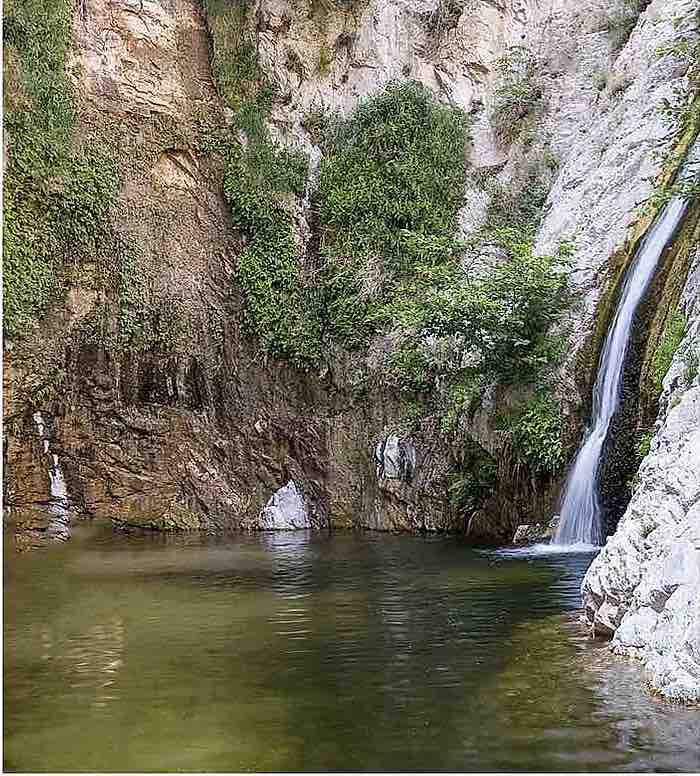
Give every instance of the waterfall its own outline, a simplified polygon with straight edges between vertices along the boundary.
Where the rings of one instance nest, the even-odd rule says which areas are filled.
[[[670,243],[688,208],[689,200],[681,194],[677,194],[671,198],[658,215],[640,245],[625,278],[617,310],[607,335],[599,361],[597,378],[593,390],[591,420],[568,477],[560,510],[559,528],[553,542],[562,545],[580,544],[601,545],[604,539],[599,496],[599,473],[602,450],[613,418],[619,407],[623,370],[635,314],[655,273],[660,257]],[[680,175],[681,183],[700,178],[700,143],[696,143],[688,158]]]
[[[43,451],[46,456],[50,456],[49,474],[50,484],[50,500],[48,508],[50,519],[47,529],[47,534],[53,538],[60,540],[70,539],[70,514],[67,488],[57,455],[50,452],[50,439],[48,430],[42,413],[37,411],[33,415],[33,419],[37,428],[37,432],[42,442]]]

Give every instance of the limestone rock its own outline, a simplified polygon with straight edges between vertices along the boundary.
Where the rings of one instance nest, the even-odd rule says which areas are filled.
[[[397,480],[404,482],[410,482],[416,466],[416,452],[412,442],[408,440],[404,440],[395,435],[389,435],[377,444],[375,451],[376,470],[378,479]]]
[[[292,479],[286,485],[280,488],[272,495],[260,514],[258,526],[261,530],[289,530],[308,529],[312,527],[304,498]]]

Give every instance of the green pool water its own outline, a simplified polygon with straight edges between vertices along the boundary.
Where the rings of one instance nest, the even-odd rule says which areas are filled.
[[[592,555],[532,555],[473,550],[455,538],[427,538],[369,533],[291,533],[218,536],[125,535],[105,526],[85,524],[65,544],[20,554],[4,549],[4,756],[7,771],[468,770],[700,770],[700,711],[668,706],[642,690],[638,665],[610,657],[605,645],[591,641],[576,620],[581,579]]]

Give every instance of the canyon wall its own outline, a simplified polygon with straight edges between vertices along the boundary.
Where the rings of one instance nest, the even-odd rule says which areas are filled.
[[[47,302],[32,322],[25,321],[5,337],[5,523],[42,534],[52,521],[51,473],[60,466],[72,515],[105,515],[121,525],[184,529],[354,526],[379,529],[466,531],[474,540],[504,541],[518,524],[553,509],[565,462],[542,476],[511,456],[512,436],[500,429],[495,416],[528,396],[528,391],[488,389],[448,439],[439,432],[440,420],[425,412],[413,423],[408,403],[396,387],[370,383],[364,394],[351,389],[356,373],[366,370],[386,341],[376,337],[366,355],[332,351],[316,367],[303,369],[265,352],[246,321],[247,298],[238,281],[237,261],[251,238],[235,224],[222,189],[224,161],[209,149],[217,133],[231,133],[247,146],[219,68],[225,37],[249,33],[261,71],[275,89],[264,127],[277,146],[317,158],[320,151],[309,117],[319,110],[346,116],[393,81],[416,80],[469,118],[468,164],[458,230],[465,239],[475,236],[487,220],[497,191],[504,191],[523,208],[536,199],[536,251],[553,254],[563,242],[568,245],[567,283],[573,302],[560,328],[567,345],[552,388],[563,418],[555,436],[570,455],[580,434],[606,310],[631,247],[654,213],[645,206],[656,185],[675,170],[681,116],[667,109],[690,95],[689,58],[680,44],[698,38],[694,0],[656,0],[633,9],[627,0],[563,0],[307,2],[261,0],[245,6],[232,32],[225,4],[178,0],[85,0],[70,6],[70,38],[64,64],[76,107],[72,147],[85,154],[104,150],[114,168],[115,192],[107,217],[108,247],[87,255],[69,250],[52,278]],[[509,137],[494,117],[503,83],[503,61],[515,51],[527,51],[534,104],[517,117],[518,132]],[[305,194],[290,204],[301,261],[314,231],[311,202],[316,181],[311,167]],[[466,482],[480,488],[480,472],[493,468],[498,474],[476,506],[450,496]],[[9,93],[15,110],[25,109],[28,100],[10,40]],[[10,172],[19,142],[8,129],[4,143]],[[48,449],[33,417],[38,410],[45,419]]]

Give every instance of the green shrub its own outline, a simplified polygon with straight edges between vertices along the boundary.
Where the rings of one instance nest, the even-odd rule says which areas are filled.
[[[320,336],[312,291],[306,284],[293,234],[294,217],[284,196],[299,197],[303,191],[307,165],[304,157],[276,147],[269,140],[249,144],[245,149],[235,143],[229,147],[226,162],[224,190],[235,223],[247,236],[247,243],[238,257],[237,278],[245,296],[247,319],[270,355],[288,358],[298,366],[305,367],[315,363],[320,355]]]
[[[560,406],[548,395],[539,392],[532,400],[519,410],[511,421],[509,429],[512,435],[513,448],[519,458],[533,471],[545,474],[556,474],[565,462],[562,440],[562,419]]]
[[[557,258],[534,255],[530,244],[511,244],[511,255],[474,280],[459,272],[446,273],[441,284],[429,287],[413,286],[412,302],[406,301],[401,312],[402,324],[411,326],[419,338],[458,338],[461,350],[469,354],[469,365],[460,367],[460,373],[470,372],[501,384],[526,383],[558,355],[559,345],[548,336],[549,328],[557,322],[566,303],[566,276],[557,270]]]
[[[661,338],[657,346],[651,361],[651,373],[652,385],[656,393],[660,395],[663,389],[663,381],[671,365],[674,356],[683,338],[687,321],[682,312],[676,311],[667,321]]]
[[[469,417],[475,405],[481,398],[482,387],[481,380],[472,376],[466,376],[452,380],[448,389],[444,404],[445,408],[441,418],[440,429],[442,435],[449,438],[458,434],[461,417]]]
[[[489,243],[500,257],[476,277],[460,263],[467,245],[455,239],[457,213],[463,201],[467,125],[463,116],[447,107],[438,105],[423,86],[411,83],[390,85],[385,92],[365,102],[348,120],[329,123],[318,198],[321,233],[322,328],[325,336],[350,349],[363,350],[376,334],[391,332],[394,344],[375,378],[407,394],[422,394],[441,418],[442,431],[450,433],[487,383],[526,383],[534,380],[559,357],[562,344],[548,333],[567,303],[565,276],[557,266],[565,262],[565,246],[556,258],[535,256],[530,241],[541,216],[548,189],[534,167],[525,174],[517,191],[493,184],[487,227],[472,239],[473,244]]]
[[[349,347],[360,347],[392,317],[391,304],[402,282],[431,266],[455,263],[455,240],[457,213],[463,202],[466,165],[466,117],[458,110],[438,104],[427,89],[416,82],[390,84],[382,93],[362,103],[348,120],[333,122],[326,134],[325,156],[322,164],[318,196],[321,237],[322,280],[325,298],[325,327],[329,335]]]
[[[61,295],[63,264],[69,259],[97,258],[109,254],[113,237],[108,215],[117,190],[117,175],[112,159],[102,151],[74,148],[73,135],[75,120],[71,90],[65,72],[65,61],[70,38],[71,5],[65,0],[12,0],[5,4],[5,128],[9,136],[9,160],[4,182],[4,237],[3,242],[4,330],[9,337],[22,336],[51,301]]]
[[[641,460],[649,454],[654,436],[653,430],[651,430],[643,433],[639,439],[637,447],[637,457]]]
[[[529,50],[521,46],[513,46],[497,63],[499,82],[495,92],[495,98],[491,119],[497,137],[501,143],[505,145],[513,143],[523,131],[527,118],[533,115],[542,98],[543,92],[538,76],[537,61]]]
[[[461,445],[454,452],[455,462],[455,471],[448,479],[448,496],[453,509],[460,513],[470,514],[479,509],[494,492],[498,484],[498,467],[496,461],[474,440],[468,438],[463,440]]]
[[[687,383],[692,384],[700,372],[700,355],[697,351],[691,350],[687,355],[686,367],[684,376]]]
[[[257,53],[257,46],[250,27],[248,16],[249,6],[246,0],[205,0],[207,20],[213,39],[212,70],[221,95],[228,107],[234,111],[236,125],[251,135],[265,134],[264,121],[272,106],[277,91],[260,66]]]
[[[490,196],[485,225],[471,240],[475,245],[492,242],[502,242],[503,235],[507,233],[517,242],[524,242],[533,238],[540,223],[544,207],[549,191],[541,172],[536,166],[531,166],[518,184],[503,185],[493,177],[484,182],[484,188]]]

